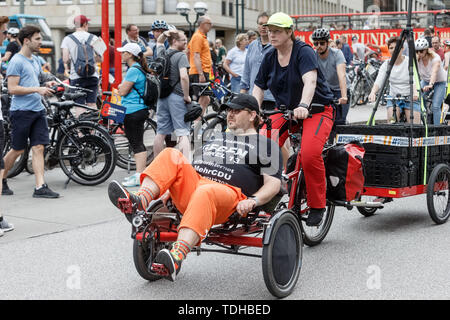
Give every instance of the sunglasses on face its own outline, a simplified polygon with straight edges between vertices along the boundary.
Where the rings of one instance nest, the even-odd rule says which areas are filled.
[[[237,109],[227,108],[226,111],[228,113],[234,114],[238,114],[242,111],[245,111],[250,112],[250,110],[245,108],[243,109]]]
[[[323,41],[320,41],[312,43],[315,45],[313,46],[317,46],[316,47],[320,45],[323,46],[327,44],[329,42]]]
[[[4,30],[2,33],[5,35],[9,34],[8,33],[7,30]]]
[[[417,53],[421,53],[425,52],[425,49],[421,50],[417,50]]]

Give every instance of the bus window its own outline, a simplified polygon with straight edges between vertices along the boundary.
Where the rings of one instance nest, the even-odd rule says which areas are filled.
[[[37,27],[40,28],[42,36],[44,41],[52,41],[51,31],[47,24],[45,20],[43,19],[28,17],[20,17],[20,21],[22,25],[23,26],[28,25],[32,25]]]

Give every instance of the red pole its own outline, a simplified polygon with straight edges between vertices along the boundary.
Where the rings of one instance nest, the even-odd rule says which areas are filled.
[[[103,55],[102,72],[102,91],[108,91],[109,81],[109,63],[110,65],[109,58],[109,5],[108,0],[102,0],[102,38],[106,45],[106,50]]]
[[[121,47],[122,41],[122,0],[115,0],[115,59],[114,65],[115,69],[115,81],[113,87],[117,88],[122,81],[122,64],[121,55],[116,49]]]

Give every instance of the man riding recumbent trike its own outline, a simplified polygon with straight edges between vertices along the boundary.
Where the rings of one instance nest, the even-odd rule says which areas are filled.
[[[281,150],[275,142],[257,133],[257,128],[260,122],[258,102],[252,96],[240,94],[226,105],[228,132],[216,135],[195,152],[192,164],[176,149],[167,148],[148,166],[141,176],[141,187],[136,194],[130,193],[114,180],[108,190],[111,202],[122,211],[133,225],[132,229],[134,260],[138,273],[145,279],[153,281],[164,277],[174,281],[188,252],[211,251],[261,257],[265,283],[269,291],[277,297],[284,297],[290,294],[296,285],[302,265],[303,229],[305,209],[295,200],[290,206],[278,201],[283,197],[280,192],[282,167]],[[291,188],[291,196],[300,201],[306,201],[305,197],[297,196],[301,187],[301,180],[295,180]],[[241,252],[242,247],[262,247],[262,255]],[[201,248],[201,244],[220,246],[221,250],[211,250]],[[298,162],[297,173],[301,171]]]

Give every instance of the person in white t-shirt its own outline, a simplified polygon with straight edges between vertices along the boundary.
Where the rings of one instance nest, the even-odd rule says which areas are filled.
[[[245,61],[247,53],[247,47],[249,43],[247,34],[237,34],[235,42],[236,46],[231,49],[228,53],[224,62],[223,67],[231,76],[231,91],[236,93],[240,93],[240,84],[242,75],[244,71]]]
[[[77,59],[78,49],[78,44],[73,40],[71,36],[74,36],[80,43],[84,44],[91,38],[89,45],[93,45],[98,39],[98,37],[88,32],[88,23],[90,19],[83,15],[75,17],[74,22],[76,29],[74,33],[64,38],[61,45],[64,65],[66,75],[69,74],[70,85],[77,86],[91,90],[93,92],[87,94],[86,98],[80,98],[74,101],[81,104],[86,104],[90,107],[96,108],[96,101],[98,90],[99,75],[97,71],[89,77],[83,78],[78,75],[75,69],[75,63]],[[100,62],[103,60],[102,53],[97,52],[94,48],[96,62]],[[75,108],[75,112],[77,116],[85,111],[81,108]]]
[[[389,97],[391,98],[399,96],[403,97],[410,97],[409,61],[409,57],[399,54],[391,71],[389,79],[390,86]],[[379,70],[377,78],[369,96],[369,101],[373,103],[376,99],[376,94],[380,89],[387,75],[387,70],[390,59],[385,61]],[[417,89],[414,85],[413,108],[414,123],[420,124],[421,120],[420,115],[420,106],[418,102],[418,94]],[[397,105],[398,106],[397,113],[397,119],[400,119],[400,112],[404,108],[407,121],[410,122],[410,102],[399,101]],[[392,57],[392,55],[395,49],[396,45],[400,41],[399,37],[391,37],[387,43],[388,49]],[[392,100],[387,100],[387,115],[388,123],[393,117],[393,104]]]
[[[360,61],[364,61],[366,52],[370,51],[370,49],[365,45],[359,42],[357,36],[353,36],[352,39],[352,48],[354,55],[354,57],[360,60]]]
[[[435,125],[440,124],[441,114],[441,107],[445,97],[447,82],[447,75],[443,67],[441,59],[432,49],[429,49],[429,42],[424,38],[418,38],[415,43],[415,47],[418,63],[418,69],[421,80],[421,86],[426,95],[432,88],[434,92],[432,99],[433,122]]]

